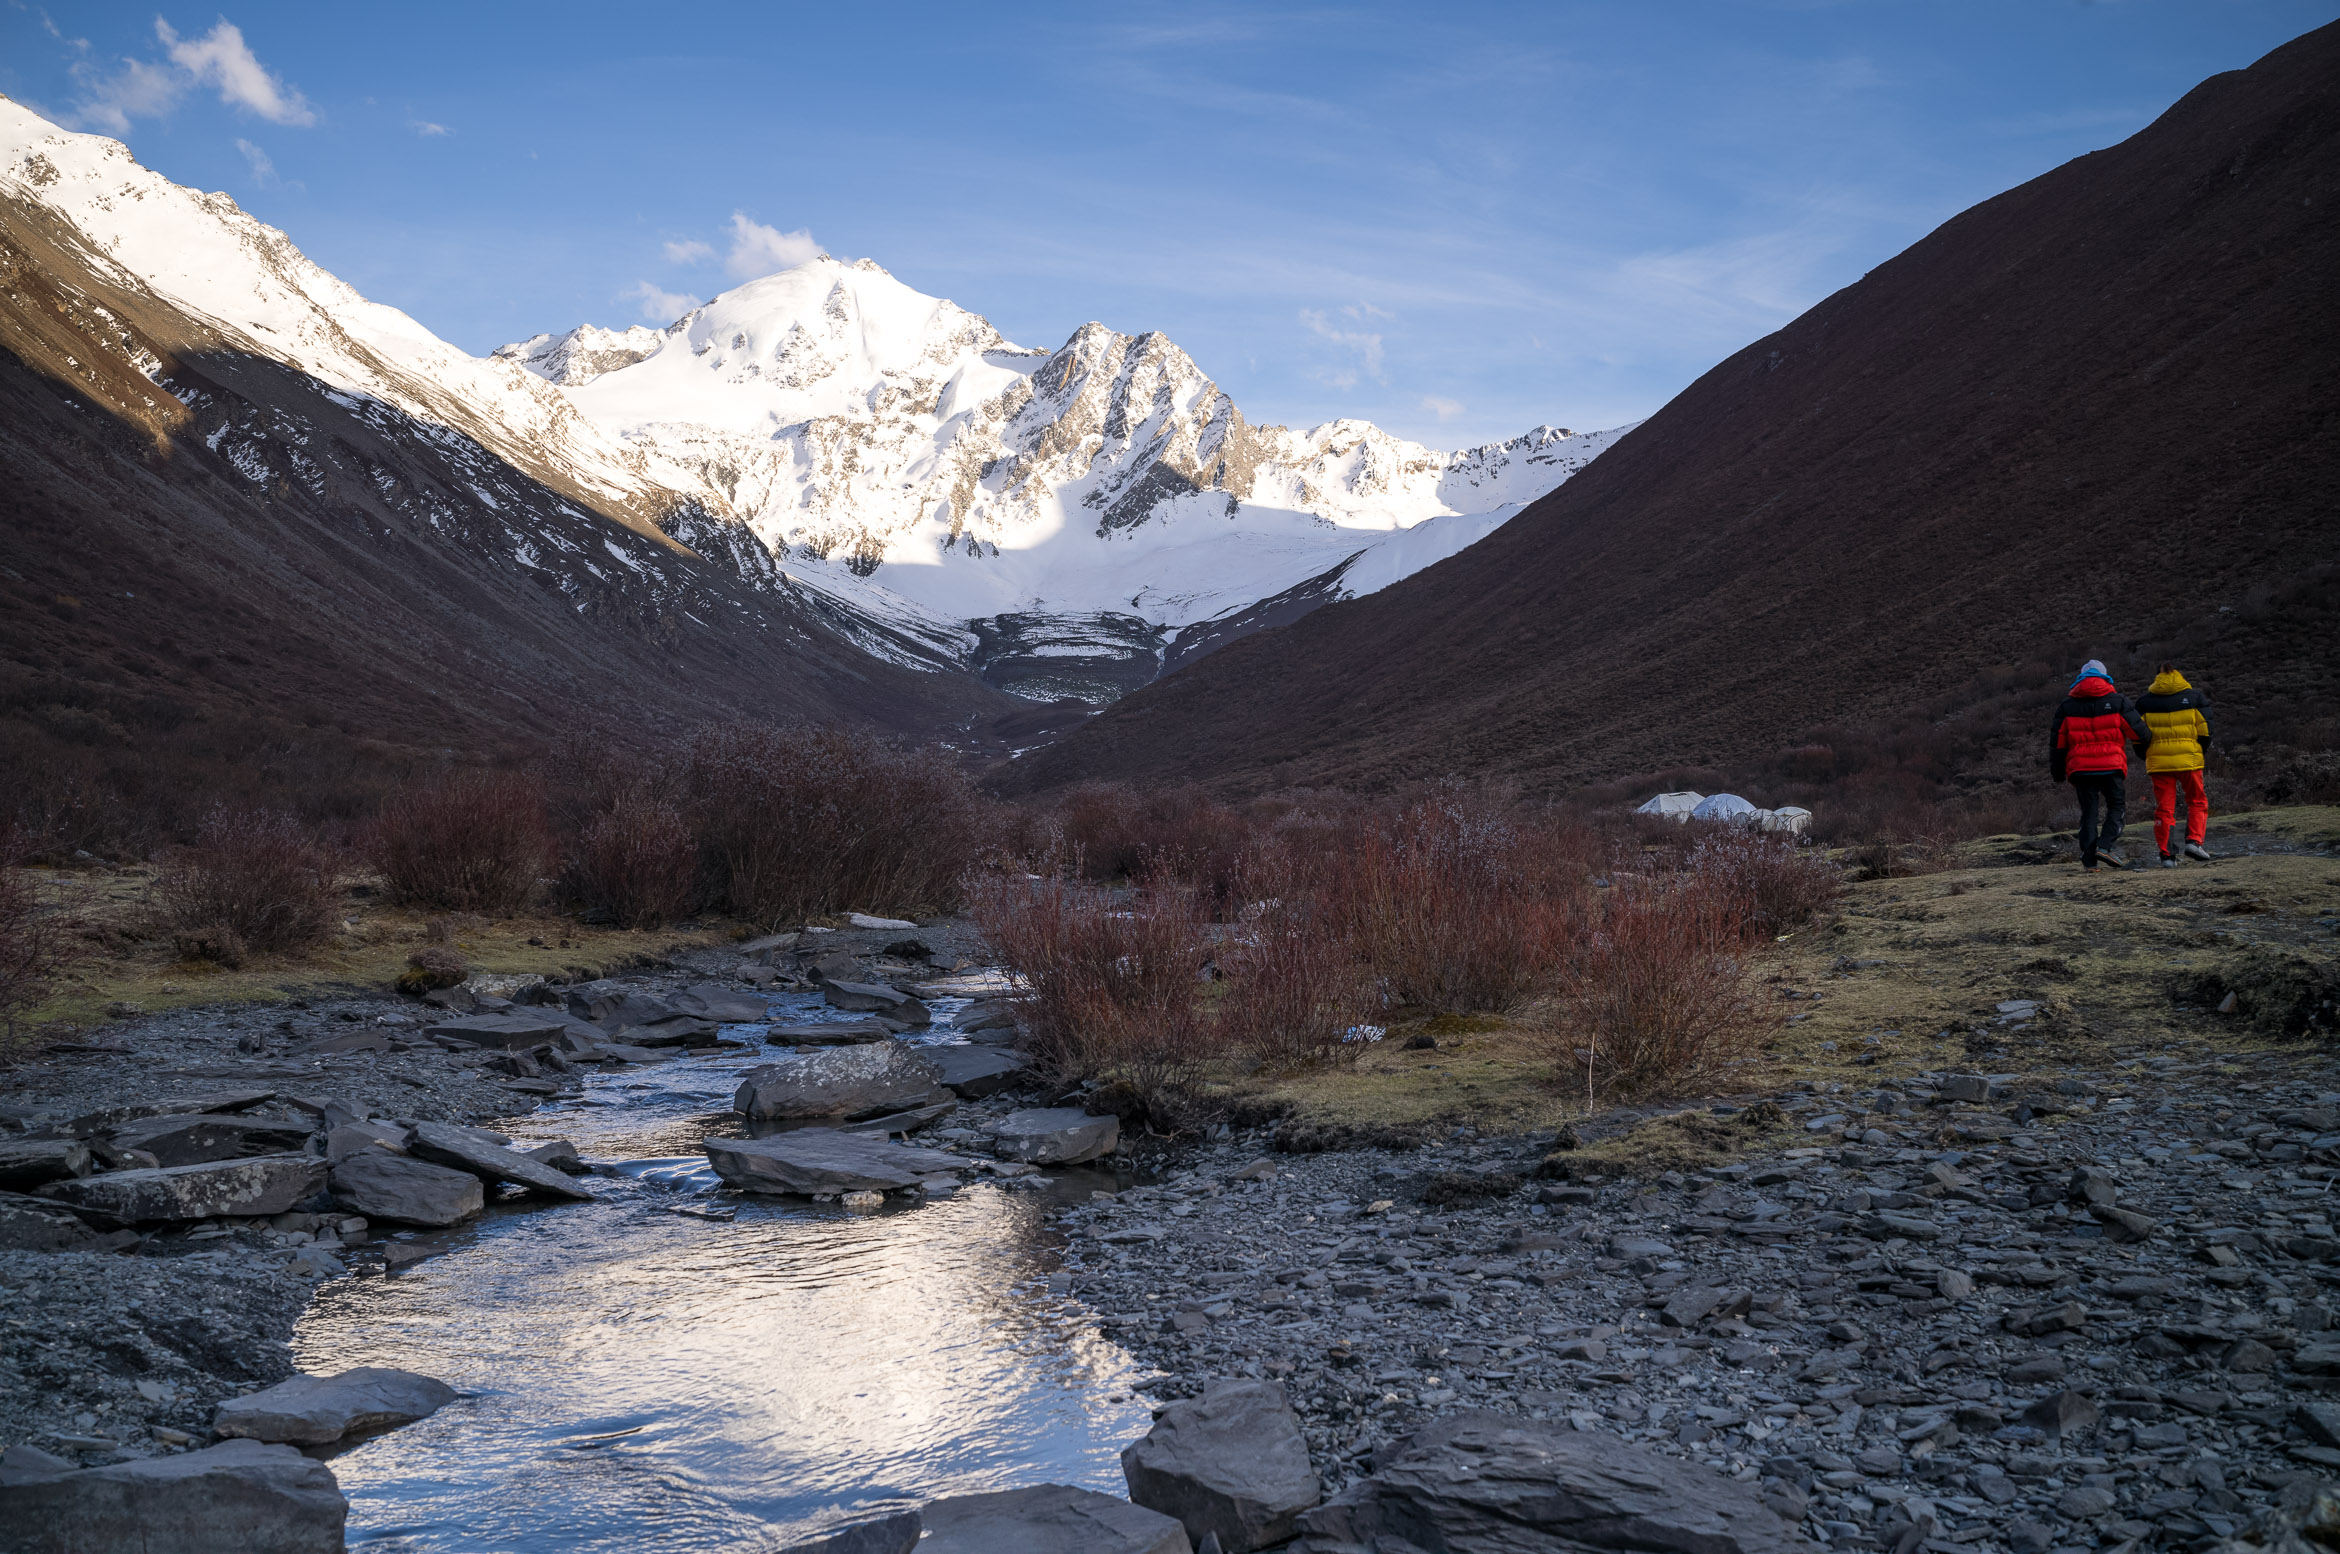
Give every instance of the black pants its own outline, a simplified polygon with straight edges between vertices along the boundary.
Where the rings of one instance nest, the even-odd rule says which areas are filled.
[[[2079,844],[2084,865],[2093,866],[2097,863],[2099,849],[2114,846],[2122,834],[2126,803],[2126,786],[2124,773],[2099,772],[2073,774],[2069,779],[2077,794],[2080,807]]]

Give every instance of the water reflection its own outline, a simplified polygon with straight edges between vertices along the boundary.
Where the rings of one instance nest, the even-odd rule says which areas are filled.
[[[1147,1426],[1128,1358],[1033,1286],[1054,1264],[1037,1197],[984,1186],[866,1216],[784,1200],[721,1196],[695,1145],[709,1131],[734,1131],[721,1105],[746,1062],[714,1056],[594,1081],[588,1104],[537,1113],[526,1132],[573,1137],[588,1158],[628,1160],[623,1176],[597,1179],[594,1204],[494,1211],[449,1241],[450,1251],[392,1279],[344,1280],[313,1307],[295,1339],[304,1370],[390,1364],[438,1376],[474,1395],[423,1422],[349,1448],[333,1464],[351,1500],[351,1544],[372,1550],[475,1554],[752,1550],[836,1508],[877,1508],[954,1492],[1049,1480],[1119,1489],[1118,1449]],[[682,1205],[739,1207],[729,1223],[673,1213]],[[1111,1183],[1066,1173],[1059,1195]]]

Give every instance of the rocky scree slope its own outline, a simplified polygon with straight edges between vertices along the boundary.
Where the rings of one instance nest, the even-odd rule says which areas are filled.
[[[1009,785],[1031,790],[1093,777],[1197,777],[1252,790],[1280,783],[1377,787],[1462,769],[1556,788],[1783,750],[1817,725],[1876,723],[1992,667],[2032,665],[2055,643],[2149,663],[2152,645],[2340,559],[2340,257],[2340,27],[2326,27],[2196,89],[2148,128],[1970,210],[1779,331],[1724,361],[1567,484],[1465,552],[1385,590],[1236,645],[1134,696],[1008,772]],[[2277,656],[2208,653],[2188,667],[2230,707],[2334,685],[2335,643],[2318,633]]]
[[[910,673],[877,659],[824,623],[824,603],[792,585],[684,472],[604,435],[541,380],[509,364],[468,358],[395,311],[367,302],[221,195],[196,194],[139,167],[116,141],[64,132],[0,99],[0,515],[11,534],[0,632],[27,741],[118,737],[128,726],[219,714],[286,717],[432,745],[544,732],[624,701],[656,720],[747,713],[834,718],[908,728],[965,723],[1011,703],[965,676]]]
[[[876,264],[823,257],[729,290],[660,331],[582,328],[507,345],[498,354],[559,385],[600,428],[692,475],[744,521],[789,575],[925,642],[935,662],[972,664],[994,683],[1039,700],[1063,693],[1104,701],[1252,627],[1248,609],[1271,597],[1312,604],[1374,590],[1474,541],[1582,467],[1614,437],[1540,427],[1518,439],[1455,452],[1432,450],[1356,420],[1305,430],[1254,426],[1187,354],[1158,332],[1129,336],[1090,322],[1053,352],[1017,347],[977,314],[909,288]]]

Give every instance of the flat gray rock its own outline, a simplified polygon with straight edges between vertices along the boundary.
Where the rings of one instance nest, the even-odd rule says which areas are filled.
[[[1468,1410],[1436,1421],[1377,1457],[1376,1471],[1302,1517],[1301,1554],[1354,1554],[1413,1547],[1467,1550],[1477,1554],[1804,1554],[1812,1547],[1757,1498],[1754,1488],[1698,1465],[1642,1449],[1599,1431],[1576,1431],[1571,1424]]]
[[[48,1135],[87,1139],[111,1132],[123,1123],[144,1117],[172,1113],[231,1113],[245,1110],[276,1098],[279,1092],[266,1089],[240,1089],[208,1092],[163,1101],[115,1107],[80,1116],[48,1130]]]
[[[753,1023],[770,1019],[770,1010],[765,1000],[713,984],[700,984],[677,994],[672,1002],[680,1012],[723,1023]]]
[[[987,999],[973,1002],[963,1007],[951,1017],[951,1024],[963,1033],[997,1030],[1013,1030],[1016,1025],[1016,1006],[1012,1001],[1004,999]]]
[[[475,1132],[442,1122],[419,1122],[407,1144],[407,1152],[418,1159],[468,1172],[487,1182],[511,1182],[531,1192],[578,1201],[589,1200],[593,1195],[552,1166],[480,1138]]]
[[[256,1393],[230,1398],[217,1406],[213,1428],[217,1435],[300,1446],[328,1445],[348,1434],[391,1427],[427,1417],[460,1394],[435,1379],[396,1369],[364,1366],[330,1376],[300,1375]]]
[[[1094,1116],[1077,1107],[1018,1110],[1000,1122],[994,1141],[994,1152],[1001,1158],[1037,1164],[1069,1164],[1085,1162],[1108,1153],[1118,1144],[1118,1119],[1110,1115]]]
[[[402,1153],[410,1136],[409,1130],[369,1120],[334,1127],[326,1135],[326,1155],[329,1166],[337,1166],[354,1154],[369,1149]]]
[[[101,1237],[67,1207],[47,1199],[14,1193],[0,1193],[0,1251],[44,1251],[91,1250]]]
[[[0,1189],[23,1190],[53,1181],[90,1175],[95,1163],[88,1145],[75,1138],[0,1140]]]
[[[894,1034],[891,1026],[874,1019],[864,1020],[778,1024],[767,1028],[766,1039],[770,1044],[788,1046],[856,1045],[884,1041]]]
[[[992,1047],[974,1046],[944,1046],[925,1048],[925,1055],[938,1067],[942,1084],[962,1099],[982,1099],[1006,1088],[1027,1071],[1027,1064],[1019,1057]]]
[[[750,1070],[735,1095],[734,1109],[755,1120],[866,1116],[917,1108],[946,1098],[935,1065],[915,1049],[898,1042],[831,1048],[784,1059]]]
[[[853,1191],[887,1191],[911,1186],[927,1175],[955,1170],[962,1164],[956,1158],[936,1151],[895,1144],[878,1135],[846,1133],[824,1128],[808,1128],[760,1139],[706,1139],[704,1147],[713,1169],[730,1185],[754,1191],[796,1195],[832,1194]]]
[[[921,1513],[927,1536],[918,1546],[918,1554],[1193,1554],[1186,1531],[1175,1519],[1105,1494],[1059,1485],[1044,1486],[948,1498],[926,1505]]]
[[[428,1037],[456,1041],[479,1047],[511,1050],[551,1044],[574,1028],[573,1023],[555,1011],[517,1011],[483,1014],[436,1021],[422,1027]]]
[[[187,1165],[300,1150],[312,1129],[308,1123],[217,1114],[164,1114],[127,1123],[113,1132],[109,1140],[116,1148],[146,1150],[163,1166]]]
[[[1147,1435],[1123,1450],[1121,1460],[1131,1502],[1176,1518],[1196,1544],[1214,1533],[1227,1554],[1244,1554],[1287,1541],[1298,1533],[1300,1514],[1322,1501],[1322,1491],[1301,1426],[1280,1384],[1252,1381],[1210,1381],[1203,1397],[1170,1403]]]
[[[931,1012],[922,1001],[889,985],[831,980],[823,983],[823,998],[831,1006],[848,1011],[883,1015],[913,1027],[922,1027],[932,1024]]]
[[[905,1511],[833,1528],[805,1541],[796,1542],[777,1550],[774,1554],[913,1554],[920,1541],[922,1522],[918,1511]]]
[[[292,1210],[325,1187],[326,1161],[306,1154],[281,1154],[214,1163],[120,1171],[46,1185],[40,1195],[127,1223],[271,1215]]]
[[[368,1150],[353,1155],[331,1168],[330,1183],[334,1199],[342,1208],[366,1218],[427,1227],[448,1226],[476,1215],[484,1209],[485,1189],[479,1176],[383,1150]]]
[[[8,1529],[10,1554],[325,1554],[343,1554],[347,1504],[330,1469],[290,1447],[236,1439],[203,1450],[51,1475],[11,1475],[0,1487],[0,1525]]]

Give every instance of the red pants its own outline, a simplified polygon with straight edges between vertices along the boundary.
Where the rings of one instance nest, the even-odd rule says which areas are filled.
[[[2159,851],[2166,856],[2171,853],[2177,800],[2182,791],[2187,805],[2186,839],[2199,845],[2206,835],[2207,805],[2203,770],[2150,773],[2155,799],[2155,836]]]

